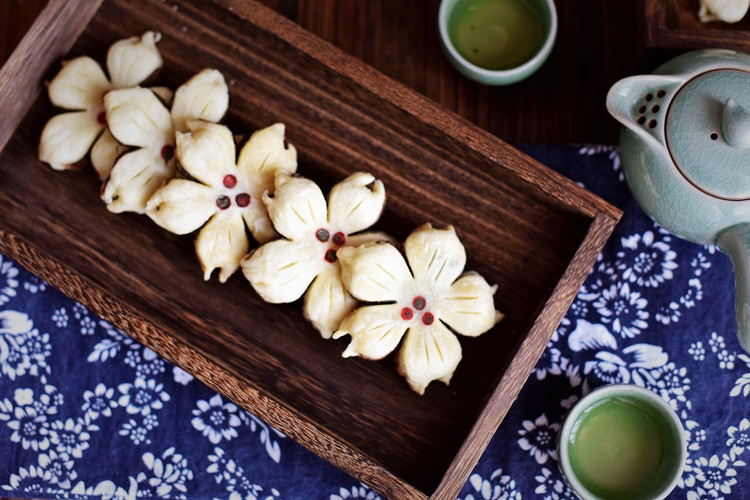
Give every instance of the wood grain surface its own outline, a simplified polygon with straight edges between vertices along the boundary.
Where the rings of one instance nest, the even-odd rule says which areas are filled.
[[[551,57],[539,73],[516,85],[494,88],[473,83],[460,76],[447,62],[439,47],[436,22],[439,0],[260,0],[265,4],[324,39],[510,143],[617,143],[619,127],[603,108],[606,92],[613,83],[623,77],[651,71],[661,63],[686,50],[713,47],[750,51],[750,16],[735,24],[715,22],[703,24],[697,20],[698,0],[647,0],[625,1],[593,0],[557,0],[559,35]],[[3,0],[0,4],[0,60],[7,58],[45,4],[46,0]]]
[[[650,47],[677,50],[675,51],[703,48],[723,48],[750,52],[750,16],[748,15],[736,23],[728,23],[717,21],[702,23],[698,17],[699,2],[695,0],[645,0],[646,30],[646,46]]]
[[[261,5],[242,0],[76,0],[51,0],[41,19],[0,73],[0,108],[12,110],[0,126],[4,147],[0,157],[0,250],[137,339],[329,461],[391,498],[454,498],[517,395],[621,214],[618,210],[415,90],[399,83]],[[507,316],[492,332],[463,342],[464,358],[449,387],[434,383],[423,397],[416,396],[396,372],[392,356],[378,363],[340,358],[347,341],[323,341],[302,317],[299,303],[276,307],[263,302],[239,274],[223,285],[203,281],[191,238],[168,234],[143,216],[110,214],[99,200],[99,185],[91,168],[78,172],[54,172],[37,160],[36,150],[42,126],[55,112],[43,90],[43,82],[60,67],[55,54],[90,55],[101,61],[112,41],[157,28],[163,35],[158,47],[166,60],[161,82],[174,88],[205,66],[221,70],[230,86],[230,112],[225,121],[235,133],[245,134],[280,120],[287,125],[287,139],[299,150],[299,171],[327,188],[353,171],[367,170],[384,182],[388,195],[386,212],[377,227],[401,239],[423,222],[455,226],[468,254],[467,269],[478,271],[498,287],[496,304]],[[391,3],[358,3],[351,20],[324,20],[307,3],[276,2],[277,8],[314,24],[356,26],[351,33],[360,32],[367,8],[395,17],[381,20],[381,29],[404,20]],[[367,43],[348,48],[368,53]],[[430,76],[422,76],[425,87],[435,84]]]
[[[604,104],[607,89],[620,78],[652,69],[662,58],[660,54],[644,54],[644,13],[642,1],[580,0],[558,0],[559,33],[556,45],[548,61],[539,72],[523,82],[507,87],[488,87],[474,83],[461,76],[449,65],[439,46],[437,27],[438,0],[262,0],[267,5],[324,39],[506,141],[512,143],[617,143],[618,125],[606,112]],[[8,55],[10,49],[21,37],[45,2],[41,0],[1,0],[0,5],[0,54]]]

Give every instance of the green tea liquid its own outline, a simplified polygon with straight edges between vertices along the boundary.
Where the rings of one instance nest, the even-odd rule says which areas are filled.
[[[489,70],[502,70],[512,68],[522,64],[531,58],[542,46],[544,39],[543,19],[528,0],[463,0],[456,4],[449,19],[449,35],[458,52],[471,63]]]
[[[569,445],[570,463],[578,478],[590,492],[606,498],[627,498],[646,492],[658,483],[665,461],[665,430],[659,420],[643,409],[624,399],[611,399],[594,406],[581,415],[571,435]]]

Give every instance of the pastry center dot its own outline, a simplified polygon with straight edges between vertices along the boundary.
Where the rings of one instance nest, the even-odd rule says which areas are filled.
[[[216,204],[220,209],[224,210],[230,207],[231,205],[231,200],[228,196],[224,195],[219,195],[216,200]]]
[[[326,251],[324,258],[327,262],[332,263],[336,262],[337,260],[336,250],[332,249],[330,249]]]
[[[334,244],[340,246],[345,244],[346,240],[346,236],[341,232],[337,232],[333,234],[332,240]]]
[[[239,207],[243,208],[248,206],[250,204],[251,200],[251,196],[247,193],[240,193],[235,197],[235,201]]]
[[[346,236],[342,231],[337,231],[332,234],[329,229],[322,227],[315,230],[315,238],[322,243],[326,243],[330,241],[333,245],[328,244],[324,254],[324,259],[331,264],[337,261],[336,248],[342,246],[346,243]]]
[[[161,155],[163,159],[167,162],[169,162],[174,156],[174,146],[170,145],[171,144],[167,144],[162,147],[161,151]]]
[[[427,306],[427,301],[423,295],[416,295],[412,300],[410,305],[402,308],[400,314],[402,319],[406,321],[410,321],[414,319],[419,319],[424,325],[428,326],[434,323],[435,318],[433,314],[426,310]]]
[[[237,184],[237,177],[231,174],[228,174],[224,176],[223,180],[223,184],[225,187],[230,189],[235,187]]]

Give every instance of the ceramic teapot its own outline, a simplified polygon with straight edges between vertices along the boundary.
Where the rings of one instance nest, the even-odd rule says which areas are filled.
[[[628,77],[614,84],[607,95],[607,110],[624,125],[620,138],[622,167],[628,184],[636,200],[648,215],[670,232],[695,243],[715,244],[731,258],[735,270],[737,331],[740,344],[750,353],[750,55],[728,50],[708,49],[689,52],[673,59],[658,68],[653,74]]]

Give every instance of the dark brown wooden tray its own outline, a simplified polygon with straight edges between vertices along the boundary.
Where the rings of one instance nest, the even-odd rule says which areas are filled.
[[[52,0],[0,73],[0,109],[5,110],[0,132],[0,250],[185,370],[327,460],[391,498],[454,499],[518,393],[619,218],[620,211],[494,137],[344,53],[263,6],[244,0]],[[55,173],[36,159],[38,136],[53,112],[42,83],[57,71],[61,59],[87,53],[101,61],[113,41],[153,29],[163,34],[159,47],[165,58],[164,82],[174,87],[205,66],[220,69],[230,84],[230,113],[226,121],[235,133],[247,133],[280,120],[287,125],[287,138],[299,150],[299,171],[327,187],[354,171],[367,170],[386,183],[387,209],[378,227],[401,239],[423,222],[455,226],[469,256],[468,266],[499,286],[495,303],[507,316],[495,329],[476,339],[463,339],[464,358],[449,387],[436,383],[421,397],[412,392],[396,371],[391,357],[379,362],[340,358],[347,341],[325,341],[304,321],[299,304],[280,306],[263,303],[240,274],[221,286],[216,279],[204,283],[190,237],[170,235],[142,216],[109,214],[98,197],[99,186],[92,171]]]
[[[742,20],[736,23],[713,22],[701,23],[698,18],[699,0],[643,0],[645,8],[646,28],[646,46],[653,48],[678,49],[722,48],[750,52],[750,15],[746,15]]]

